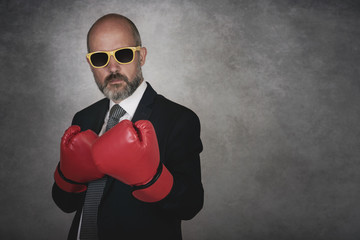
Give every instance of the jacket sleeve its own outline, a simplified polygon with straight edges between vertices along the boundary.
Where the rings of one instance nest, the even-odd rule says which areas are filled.
[[[67,213],[70,213],[75,211],[81,208],[85,195],[85,192],[79,193],[71,193],[64,191],[58,187],[56,183],[54,183],[52,189],[52,197],[57,206],[63,211]]]
[[[171,173],[173,175],[174,181],[173,187],[167,197],[157,203],[162,209],[164,211],[176,218],[184,220],[188,220],[194,217],[203,207],[204,196],[204,192],[201,180],[200,157],[199,155],[203,148],[200,136],[200,123],[196,114],[191,111],[184,111],[177,119],[174,124],[171,131],[168,136],[166,150],[162,161]]]

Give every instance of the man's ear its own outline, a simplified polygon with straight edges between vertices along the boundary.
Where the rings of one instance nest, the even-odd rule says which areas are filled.
[[[145,63],[146,59],[147,51],[146,47],[141,47],[140,52],[139,50],[140,56],[140,63],[142,67]]]

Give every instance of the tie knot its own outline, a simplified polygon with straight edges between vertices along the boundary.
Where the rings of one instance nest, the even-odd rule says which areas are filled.
[[[111,108],[110,113],[110,118],[114,118],[119,120],[126,112],[122,107],[117,104],[116,104]]]

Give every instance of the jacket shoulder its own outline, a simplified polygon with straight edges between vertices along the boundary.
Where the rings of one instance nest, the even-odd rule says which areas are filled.
[[[106,98],[104,98],[100,100],[81,110],[76,113],[75,115],[85,115],[94,114],[98,113],[99,109],[103,109],[105,107],[109,105],[109,100]]]
[[[154,103],[154,111],[163,113],[158,115],[164,116],[165,114],[168,118],[173,119],[185,118],[190,119],[197,121],[199,121],[199,119],[195,112],[188,108],[182,105],[168,99],[161,95],[157,95],[157,96]]]
[[[109,101],[106,97],[81,110],[76,113],[73,119],[72,124],[72,125],[76,125],[83,126],[85,122],[91,125],[95,123],[93,121],[99,120],[98,119],[98,117],[101,116],[105,115],[108,109],[109,105]]]

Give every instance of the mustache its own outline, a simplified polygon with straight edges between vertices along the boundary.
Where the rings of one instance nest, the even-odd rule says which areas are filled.
[[[120,80],[122,80],[128,84],[129,84],[129,80],[125,75],[118,73],[112,73],[108,75],[105,79],[105,83],[106,85],[110,82],[115,79]]]

